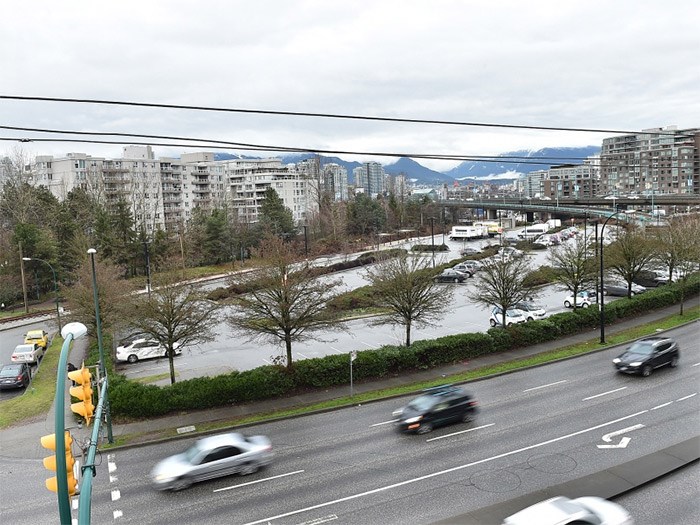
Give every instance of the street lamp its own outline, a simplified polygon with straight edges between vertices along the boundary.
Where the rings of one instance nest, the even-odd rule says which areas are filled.
[[[52,265],[48,262],[42,259],[37,258],[23,257],[23,261],[30,261],[34,260],[42,262],[48,265],[52,272],[53,276],[54,289],[56,310],[57,314],[58,331],[61,332],[62,327],[61,322],[58,291],[56,273]]]
[[[604,234],[604,229],[610,219],[619,214],[616,210],[614,213],[607,217],[603,223],[601,230],[600,237],[600,293],[601,295],[599,303],[600,339],[600,344],[605,344],[605,333],[604,310],[604,301],[602,297],[604,289],[604,265],[603,260]]]
[[[101,326],[101,319],[99,305],[95,265],[95,258],[96,250],[91,248],[86,252],[90,255],[91,261],[93,292],[93,296],[95,308],[96,328],[98,343],[98,348],[100,360],[99,367],[100,377],[106,377],[105,360],[103,345]],[[113,444],[113,436],[108,397],[104,401],[108,434],[108,442]],[[107,392],[105,392],[105,397],[107,396]]]
[[[75,339],[82,337],[87,333],[87,328],[83,323],[73,322],[65,325],[60,333],[64,340],[59,359],[57,374],[56,390],[54,407],[55,411],[55,436],[57,493],[60,522],[68,525],[72,522],[67,476],[67,467],[65,449],[65,400],[66,396],[65,385],[66,380],[68,355],[71,343]]]

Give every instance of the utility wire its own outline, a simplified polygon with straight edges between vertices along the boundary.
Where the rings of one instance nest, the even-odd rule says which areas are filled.
[[[409,153],[374,152],[318,150],[298,148],[260,147],[245,147],[241,146],[236,149],[248,151],[274,151],[290,153],[308,153],[312,154],[323,153],[330,153],[348,155],[393,157],[397,158],[406,157],[423,159],[484,162],[506,164],[528,164],[539,165],[558,164],[547,162],[545,158],[539,162],[530,157],[530,161],[524,160],[502,160],[498,157],[486,158],[481,158],[465,156],[436,155],[435,156]],[[0,137],[0,141],[18,141],[23,143],[38,142],[82,143],[93,144],[130,145],[156,146],[201,149],[217,149],[222,150],[231,149],[220,144],[187,144],[152,142],[143,142],[131,141],[127,142],[114,140],[79,139],[25,138]]]
[[[59,102],[79,104],[90,104],[171,109],[251,114],[339,119],[403,123],[409,123],[477,127],[557,131],[620,134],[638,134],[638,131],[586,128],[579,128],[540,126],[509,124],[486,123],[440,120],[402,118],[326,113],[287,111],[250,109],[168,104],[111,100],[26,96],[0,95],[0,99],[11,100],[41,102]],[[677,132],[660,130],[653,133],[663,135],[677,135]]]
[[[262,151],[301,152],[336,154],[348,154],[370,156],[400,156],[441,160],[489,160],[494,162],[514,160],[532,161],[539,159],[543,161],[535,164],[570,163],[586,160],[584,157],[548,157],[478,155],[458,155],[420,154],[416,153],[410,154],[390,152],[353,152],[333,150],[325,150],[312,148],[266,145],[189,137],[140,134],[115,132],[104,132],[61,130],[40,128],[31,128],[0,125],[0,129],[15,131],[25,131],[35,133],[60,134],[86,136],[108,136],[179,141],[191,141],[235,147],[239,149],[252,149]],[[44,139],[28,137],[20,141],[44,141],[53,140],[63,142],[65,139]],[[214,147],[202,143],[201,147]],[[107,142],[115,144],[124,144],[121,142]]]

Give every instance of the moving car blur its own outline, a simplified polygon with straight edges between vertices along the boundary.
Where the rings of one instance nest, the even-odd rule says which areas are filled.
[[[273,458],[271,442],[267,437],[260,435],[248,437],[238,433],[227,433],[198,439],[187,451],[164,459],[155,465],[151,473],[152,486],[158,490],[171,490],[176,491],[188,488],[191,484],[206,480],[235,474],[246,475],[254,473],[271,462]]]

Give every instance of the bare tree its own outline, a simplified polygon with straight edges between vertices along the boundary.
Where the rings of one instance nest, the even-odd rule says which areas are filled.
[[[674,281],[684,283],[690,275],[697,271],[700,257],[700,218],[696,214],[672,218],[666,227],[656,230],[656,236],[659,246],[656,259],[667,267],[669,272],[669,282]],[[680,316],[684,314],[684,287],[681,286]]]
[[[596,259],[590,256],[590,247],[580,240],[577,239],[572,242],[564,243],[554,248],[549,255],[549,261],[555,271],[555,281],[564,288],[572,292],[574,304],[574,311],[576,308],[577,294],[591,285],[595,285],[597,273],[596,268]]]
[[[397,324],[405,327],[405,343],[407,348],[411,343],[411,328],[433,324],[431,321],[440,317],[450,305],[454,290],[448,286],[442,286],[435,283],[429,261],[419,257],[403,255],[376,264],[366,270],[366,275],[372,286],[381,306],[389,309],[389,313],[378,318],[372,324]]]
[[[231,280],[232,284],[245,287],[250,292],[235,298],[233,311],[228,318],[229,325],[237,332],[245,336],[251,341],[260,337],[273,343],[283,344],[286,352],[286,366],[292,368],[292,343],[307,340],[322,340],[314,332],[343,329],[343,324],[328,314],[326,305],[339,294],[336,290],[342,281],[316,278],[309,263],[294,253],[291,245],[274,236],[267,236],[261,242],[256,255],[262,258],[263,265],[258,271],[235,274]]]
[[[95,280],[97,284],[101,326],[104,332],[111,332],[119,325],[124,313],[122,297],[132,291],[129,282],[123,279],[123,270],[107,261],[96,257],[95,262]],[[72,286],[63,289],[62,293],[69,305],[69,312],[66,316],[66,322],[78,321],[88,326],[88,333],[92,338],[97,336],[92,267],[86,248],[82,252],[84,256],[83,263],[77,269],[73,277],[74,281]]]
[[[131,295],[129,302],[131,315],[126,318],[129,330],[142,334],[159,342],[166,350],[169,363],[171,385],[175,382],[174,356],[176,347],[184,347],[208,342],[215,338],[214,328],[219,321],[221,305],[206,299],[206,293],[201,291],[201,287],[191,283],[177,283],[177,271],[170,274],[159,274],[154,287],[150,294]]]
[[[657,242],[645,235],[644,231],[634,226],[628,226],[619,231],[615,241],[605,250],[605,261],[609,269],[627,283],[628,291],[627,296],[632,297],[632,283],[655,257],[657,252]]]
[[[527,284],[528,264],[525,258],[515,258],[493,257],[485,263],[477,274],[477,280],[476,285],[467,295],[471,301],[488,306],[496,306],[501,309],[502,321],[502,326],[506,327],[506,312],[517,304],[534,296],[533,287]]]

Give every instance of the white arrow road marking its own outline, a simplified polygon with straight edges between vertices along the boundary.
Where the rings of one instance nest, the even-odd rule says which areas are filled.
[[[602,437],[603,441],[610,443],[615,436],[622,435],[627,433],[644,427],[644,424],[638,424],[633,426],[607,434]],[[597,447],[602,449],[611,448],[624,448],[628,445],[632,438],[627,437],[623,437],[618,444],[610,445],[597,445]]]

